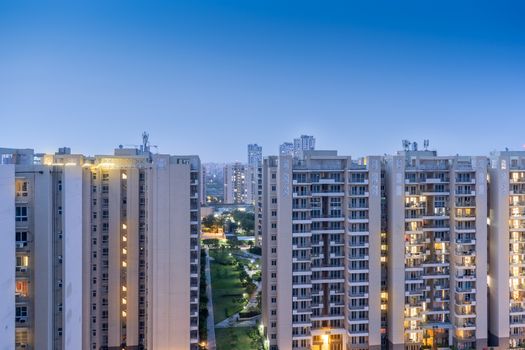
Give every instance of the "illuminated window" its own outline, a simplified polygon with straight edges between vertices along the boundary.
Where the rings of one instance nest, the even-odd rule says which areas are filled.
[[[25,267],[29,266],[29,257],[27,256],[17,256],[16,259],[16,265],[19,267]]]
[[[24,180],[16,180],[16,197],[27,197],[28,195],[28,182]]]
[[[28,295],[28,281],[17,281],[16,284],[15,290],[15,294],[18,296],[27,297]]]

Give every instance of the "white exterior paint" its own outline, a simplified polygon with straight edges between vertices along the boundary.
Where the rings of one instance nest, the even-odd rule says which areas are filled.
[[[64,297],[63,313],[65,327],[64,328],[64,350],[76,350],[82,342],[82,303],[83,299],[82,286],[82,236],[83,232],[82,227],[82,219],[83,215],[82,204],[82,170],[80,166],[66,166],[64,170],[64,179],[63,183],[64,197],[64,228],[63,232],[64,242]]]
[[[0,234],[1,238],[0,251],[0,334],[0,350],[11,350],[15,349],[15,233],[15,169],[14,165],[0,165]]]

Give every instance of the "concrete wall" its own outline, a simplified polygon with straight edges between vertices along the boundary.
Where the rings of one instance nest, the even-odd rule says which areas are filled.
[[[489,236],[489,306],[488,310],[489,316],[489,337],[492,341],[496,341],[496,345],[501,345],[509,336],[509,329],[510,325],[509,316],[509,305],[510,301],[509,290],[509,179],[509,157],[502,157],[497,159],[495,164],[496,168],[489,168],[490,178],[489,196],[490,206],[490,210],[489,215],[490,219]],[[502,160],[506,160],[506,169],[502,168]]]
[[[32,228],[33,232],[33,265],[34,316],[32,320],[34,328],[34,344],[36,349],[51,349],[53,344],[53,317],[54,313],[53,300],[53,290],[56,283],[53,278],[53,268],[54,264],[53,249],[53,203],[52,180],[50,169],[46,167],[38,168],[31,167],[27,170],[32,171],[41,169],[43,173],[32,173],[34,202],[32,207],[34,223]]]
[[[64,301],[63,305],[64,325],[65,325],[63,335],[65,350],[77,350],[82,342],[82,320],[83,310],[81,306],[83,301],[83,291],[82,287],[83,273],[82,247],[83,239],[82,221],[83,216],[82,199],[82,168],[79,166],[67,166],[64,170],[63,190],[64,192],[64,208],[63,212],[64,220],[64,228],[63,232],[64,246],[63,254],[64,276]]]
[[[120,347],[121,343],[120,323],[121,317],[121,311],[120,307],[121,299],[121,258],[120,254],[121,226],[121,199],[120,176],[120,169],[110,169],[109,174],[109,229],[108,233],[109,237],[108,250],[109,248],[108,259],[108,347]],[[103,215],[100,210],[98,215]],[[99,192],[103,188],[99,186]]]
[[[0,165],[0,231],[2,238],[2,242],[0,245],[0,301],[0,350],[11,350],[15,348],[15,204],[15,169],[14,165]]]
[[[127,302],[126,307],[127,313],[126,322],[126,344],[129,346],[137,346],[139,341],[138,336],[139,328],[138,324],[139,320],[138,310],[139,290],[139,196],[139,172],[137,168],[126,169],[127,179],[127,193],[126,198],[127,202],[126,206],[127,214],[127,252],[126,257],[127,265],[126,272],[128,289],[126,298]]]
[[[292,159],[288,156],[280,156],[277,177],[278,207],[277,215],[278,221],[277,227],[278,231],[277,236],[277,342],[279,350],[292,350],[292,242]]]
[[[487,275],[488,271],[487,264],[488,260],[487,233],[487,197],[488,193],[487,184],[487,157],[472,157],[472,165],[476,172],[476,265],[476,338],[478,342],[486,346],[486,342],[488,335],[488,304]]]
[[[369,157],[368,161],[369,171],[369,347],[381,346],[381,249],[381,161],[380,157]]]
[[[405,271],[405,265],[404,214],[404,156],[393,156],[388,159],[386,173],[386,186],[388,205],[388,296],[388,334],[389,344],[395,349],[403,347],[404,341],[404,315],[405,283],[404,279]]]
[[[148,265],[149,278],[148,283],[149,297],[148,322],[149,326],[148,335],[148,349],[159,350],[188,350],[190,342],[190,164],[170,164],[169,157],[158,158],[153,170],[153,177],[149,183],[151,187],[150,202],[151,206],[150,217],[150,227]]]

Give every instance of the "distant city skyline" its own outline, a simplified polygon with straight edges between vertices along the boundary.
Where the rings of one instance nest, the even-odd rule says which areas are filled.
[[[521,149],[525,141],[522,130],[516,126],[525,119],[525,40],[524,3],[519,1],[480,3],[443,1],[435,4],[412,1],[378,4],[342,2],[243,2],[155,3],[98,1],[62,4],[31,2],[0,2],[0,147],[35,148],[38,152],[54,152],[58,147],[69,146],[74,153],[107,154],[120,144],[139,144],[141,131],[148,131],[160,153],[198,154],[203,162],[245,161],[247,143],[257,143],[263,147],[265,155],[278,154],[279,144],[302,134],[315,135],[318,149],[337,149],[343,154],[362,155],[392,153],[401,149],[401,139],[421,140],[430,138],[430,145],[442,154],[488,154],[491,150]]]

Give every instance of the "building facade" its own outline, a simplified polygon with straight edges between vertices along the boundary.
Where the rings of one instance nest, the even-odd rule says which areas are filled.
[[[2,213],[4,239],[1,247],[9,251],[0,256],[3,265],[2,274],[9,279],[9,283],[2,283],[2,292],[10,295],[3,300],[1,305],[2,315],[9,311],[5,329],[11,333],[1,337],[2,349],[33,349],[37,348],[58,349],[73,349],[82,343],[82,321],[84,316],[81,305],[83,296],[82,273],[82,249],[83,245],[82,228],[82,168],[74,163],[67,166],[45,165],[41,163],[42,159],[31,150],[0,149],[1,159],[1,175],[2,191],[0,201],[8,210]],[[16,258],[14,269],[11,265],[12,256]]]
[[[224,203],[229,204],[251,204],[248,200],[248,187],[247,168],[243,163],[235,162],[237,163],[228,164],[224,166]]]
[[[499,347],[497,349],[521,348],[525,347],[525,185],[525,151],[506,151],[496,153],[491,156],[491,164],[489,168],[490,193],[489,236],[489,328],[490,345]]]
[[[440,157],[433,151],[414,151],[402,151],[386,159],[386,190],[388,213],[388,339],[392,349],[419,349],[424,346],[435,348],[454,347],[458,349],[481,349],[487,346],[487,192],[486,182],[487,170],[487,157]]]
[[[261,183],[259,182],[262,163],[262,146],[255,144],[248,144],[248,161],[246,169],[247,197],[247,203],[255,206],[259,203],[260,187]],[[257,215],[257,210],[255,210],[255,211]],[[256,230],[257,233],[257,227]]]
[[[14,313],[15,338],[6,349],[194,349],[198,348],[199,214],[199,182],[200,162],[197,156],[184,157],[152,154],[147,151],[123,148],[115,150],[115,155],[88,157],[70,154],[67,148],[53,155],[36,155],[30,150],[2,149],[1,182],[3,188],[1,202],[13,209],[15,215],[10,219],[3,215],[16,249],[16,267],[10,272],[4,269],[3,274],[13,280],[14,303],[2,303],[2,312]],[[2,263],[8,264],[9,255],[1,255]],[[4,190],[10,186],[16,191]]]
[[[247,164],[252,167],[256,168],[261,166],[262,162],[262,146],[260,146],[256,144],[249,144],[248,147],[248,160]]]
[[[262,297],[264,329],[269,348],[282,350],[301,349],[335,350],[342,349],[381,349],[381,157],[369,157],[361,162],[353,161],[350,157],[338,156],[335,151],[305,151],[303,159],[288,156],[270,157],[264,160],[263,169],[262,221],[263,243],[263,282]]]
[[[315,140],[314,136],[308,135],[302,135],[298,138],[295,138],[293,142],[293,153],[294,157],[302,158],[305,151],[315,150]]]
[[[279,148],[279,155],[284,156],[293,156],[294,154],[294,143],[288,142],[284,142],[286,143],[281,144]]]

